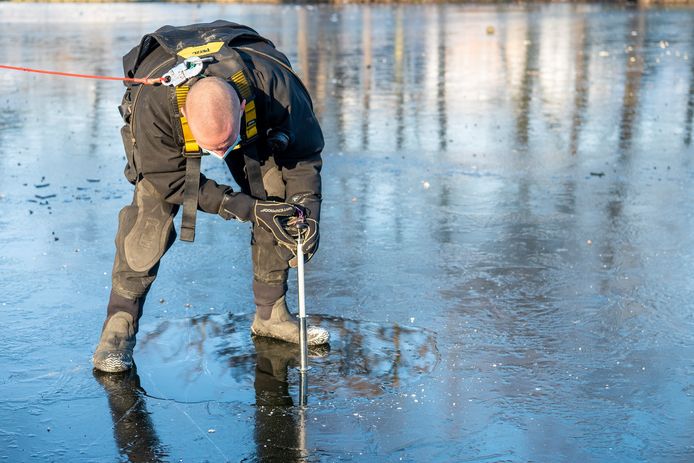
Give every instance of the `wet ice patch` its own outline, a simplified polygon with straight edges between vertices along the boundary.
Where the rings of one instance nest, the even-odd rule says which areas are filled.
[[[290,401],[298,385],[299,346],[249,335],[252,315],[211,315],[168,321],[142,327],[135,352],[135,359],[144,389],[151,396],[183,402],[198,402],[207,401],[261,403],[269,396]],[[331,335],[330,345],[309,348],[309,395],[314,399],[372,397],[390,393],[429,374],[440,361],[434,333],[411,325],[382,324],[331,317],[311,317],[309,323],[327,328]]]

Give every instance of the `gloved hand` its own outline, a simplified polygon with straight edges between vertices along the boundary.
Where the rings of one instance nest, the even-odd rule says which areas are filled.
[[[252,220],[257,225],[272,233],[278,244],[287,248],[295,254],[297,245],[295,239],[289,232],[289,223],[298,215],[303,213],[298,207],[288,203],[281,202],[256,200],[252,213]]]
[[[319,243],[319,222],[312,215],[312,211],[305,206],[305,203],[309,202],[317,209],[321,203],[312,201],[308,201],[308,194],[298,194],[290,198],[291,203],[299,212],[297,216],[289,220],[285,228],[290,235],[297,241],[301,231],[302,242],[302,246],[305,262],[309,261],[317,251]],[[297,245],[292,248],[292,256],[286,256],[291,267],[297,267]]]
[[[220,206],[219,215],[227,220],[234,218],[241,221],[251,221],[256,225],[272,233],[276,241],[281,245],[296,253],[296,241],[286,230],[288,222],[301,212],[298,208],[288,203],[255,199],[243,193],[230,193],[225,194]]]
[[[306,217],[306,209],[301,206],[282,202],[264,201],[256,201],[254,222],[272,233],[279,245],[287,251],[285,258],[288,258],[290,267],[295,268],[298,264],[298,239],[301,232],[302,246],[305,262],[309,261],[317,250],[319,241],[319,230],[317,221]]]
[[[303,218],[303,222],[300,217],[291,218],[286,227],[288,233],[293,237],[296,242],[301,231],[303,250],[305,262],[308,262],[318,250],[319,240],[319,225],[317,221],[311,218]],[[294,256],[288,261],[291,267],[297,267],[297,247],[296,244],[292,250]],[[300,208],[302,206],[295,206]]]
[[[228,220],[232,218],[243,221],[250,221],[272,233],[277,242],[286,252],[286,257],[291,267],[297,267],[297,242],[300,228],[302,233],[304,257],[307,263],[317,251],[319,243],[319,225],[317,220],[307,217],[310,213],[308,209],[300,205],[274,201],[256,200],[243,193],[226,193],[220,206],[219,215]],[[305,227],[299,227],[302,222]]]

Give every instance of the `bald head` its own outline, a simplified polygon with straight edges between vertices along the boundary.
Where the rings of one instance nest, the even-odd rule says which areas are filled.
[[[223,151],[234,142],[239,134],[241,104],[235,91],[225,80],[217,77],[208,77],[200,80],[193,85],[188,94],[184,109],[184,114],[193,135],[200,146],[211,151]]]

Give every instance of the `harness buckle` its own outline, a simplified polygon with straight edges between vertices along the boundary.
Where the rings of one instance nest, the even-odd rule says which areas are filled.
[[[191,56],[172,68],[162,76],[162,81],[163,85],[176,87],[184,83],[191,78],[200,74],[204,69],[204,63],[213,61],[214,57],[201,58],[197,56]]]
[[[205,156],[209,155],[209,153],[204,152],[202,149],[198,148],[198,151],[188,151],[184,148],[182,151],[182,156],[185,158],[196,159],[200,159]]]

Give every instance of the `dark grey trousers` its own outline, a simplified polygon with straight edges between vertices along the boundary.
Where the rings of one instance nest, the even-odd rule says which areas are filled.
[[[173,222],[180,206],[165,202],[161,196],[146,178],[136,184],[132,203],[121,210],[119,214],[119,225],[115,240],[116,252],[112,275],[112,293],[131,301],[140,301],[140,306],[156,277],[162,257],[175,241],[177,236]],[[270,307],[286,293],[290,253],[284,248],[277,245],[271,233],[259,227],[254,226],[252,232],[253,287],[255,302],[259,309],[263,307]],[[275,166],[264,171],[263,180],[269,199],[284,200],[284,184],[279,171]],[[109,314],[116,308],[109,307]]]

